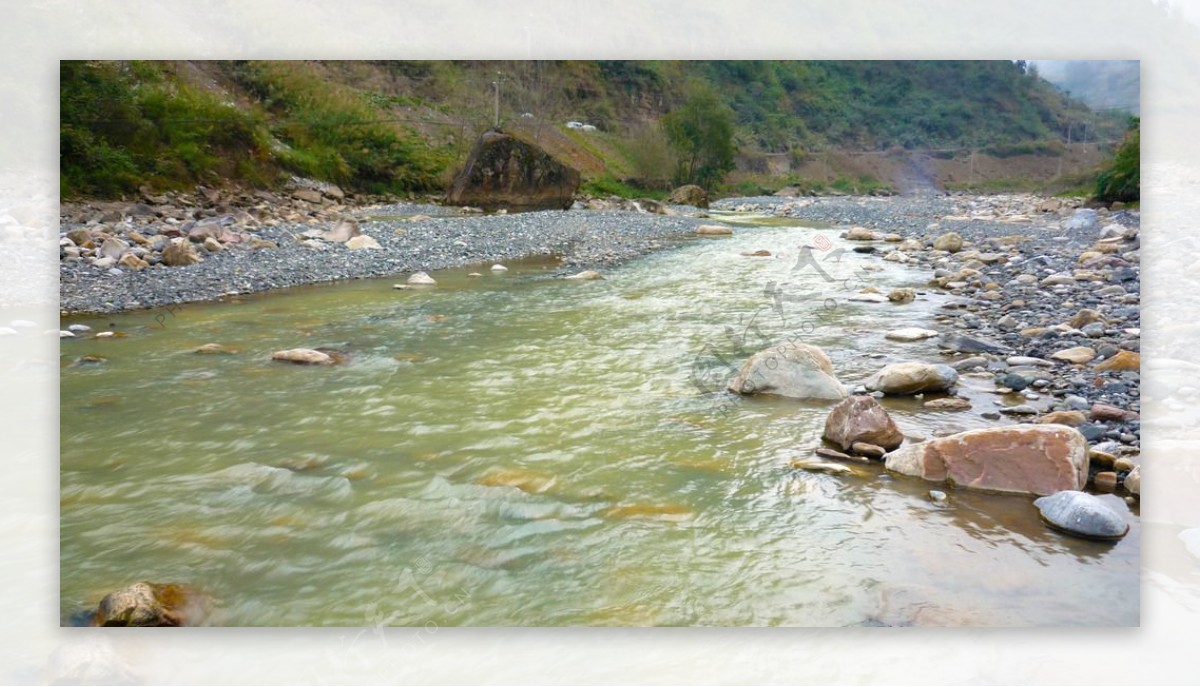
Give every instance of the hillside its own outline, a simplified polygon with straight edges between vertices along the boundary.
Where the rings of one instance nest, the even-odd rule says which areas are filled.
[[[1132,115],[1140,115],[1140,62],[1136,60],[1086,60],[1072,61],[1038,60],[1032,62],[1041,77],[1065,92],[1082,101],[1095,110],[1115,110]]]
[[[63,62],[60,69],[62,194],[66,196],[121,196],[144,185],[157,189],[226,181],[253,186],[272,186],[293,173],[333,182],[360,192],[435,193],[443,189],[478,134],[493,125],[498,101],[501,127],[541,142],[596,184],[625,182],[651,189],[671,186],[676,161],[659,124],[664,116],[680,107],[696,88],[710,89],[732,113],[739,168],[726,182],[794,181],[797,174],[835,153],[937,153],[943,156],[978,151],[998,156],[1061,154],[1063,140],[1105,145],[1121,137],[1122,118],[1098,115],[1010,61],[864,62],[705,61],[685,62],[569,61],[559,62],[384,61],[380,62]],[[596,130],[566,128],[566,121],[584,122]]]

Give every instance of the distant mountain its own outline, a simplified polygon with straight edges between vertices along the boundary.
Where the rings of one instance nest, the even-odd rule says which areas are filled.
[[[1073,97],[1081,100],[1094,110],[1115,110],[1140,116],[1140,60],[1080,60],[1070,61],[1032,60],[1040,76]]]

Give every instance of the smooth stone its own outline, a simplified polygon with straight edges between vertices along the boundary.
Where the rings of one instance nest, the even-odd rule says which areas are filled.
[[[211,602],[193,589],[184,585],[139,582],[122,589],[108,594],[100,602],[93,620],[94,625],[106,627],[173,627],[199,624],[210,611]]]
[[[858,226],[853,226],[844,235],[845,240],[858,241],[869,241],[878,240],[879,237],[877,233],[864,227]]]
[[[1135,466],[1124,479],[1123,484],[1124,488],[1130,493],[1140,497],[1140,466]]]
[[[1008,415],[1036,415],[1039,411],[1035,408],[1026,404],[1020,404],[1014,406],[1004,407],[998,410],[1000,413]]]
[[[1140,371],[1140,354],[1128,351],[1122,350],[1110,358],[1096,365],[1095,370],[1100,372],[1119,371]]]
[[[945,492],[938,490],[930,490],[928,494],[931,500],[939,503],[944,502],[949,498]]]
[[[1086,417],[1081,411],[1055,411],[1046,414],[1036,419],[1035,422],[1041,424],[1057,424],[1074,427],[1078,427],[1086,422]]]
[[[848,297],[847,301],[855,302],[878,303],[888,303],[888,298],[882,295],[873,293],[858,293]]]
[[[375,238],[368,235],[358,235],[348,239],[345,243],[346,248],[350,250],[381,250],[382,247]]]
[[[710,236],[725,236],[734,234],[731,227],[720,225],[702,225],[697,228],[695,233],[699,235]]]
[[[75,338],[75,333],[65,330],[60,330],[59,335],[60,339],[65,338]]]
[[[834,375],[831,361],[821,349],[815,346],[791,342],[786,342],[755,353],[744,363],[737,374],[728,384],[728,390],[740,394],[768,394],[800,399],[839,400],[847,397],[847,391]]]
[[[1106,506],[1100,498],[1077,490],[1063,490],[1052,495],[1043,497],[1033,501],[1043,519],[1053,527],[1062,531],[1088,538],[1104,540],[1113,540],[1121,538],[1128,532],[1129,526],[1121,516]]]
[[[950,364],[955,370],[960,371],[966,370],[977,367],[986,367],[988,363],[988,359],[978,356],[972,356]]]
[[[790,461],[790,466],[794,468],[808,471],[821,472],[837,475],[856,475],[855,471],[844,465],[811,459],[803,458],[798,458]]]
[[[1103,471],[1095,474],[1093,480],[1095,488],[1100,491],[1112,493],[1116,489],[1118,481],[1117,473],[1112,471]]]
[[[467,274],[468,277],[480,277],[484,276],[480,273],[474,272]]]
[[[887,296],[887,299],[892,302],[899,304],[914,302],[916,295],[914,290],[910,288],[898,288],[890,291]]]
[[[885,334],[885,339],[906,342],[916,341],[938,336],[937,330],[924,329],[915,327],[909,327],[890,331]]]
[[[814,454],[820,457],[836,460],[861,463],[868,462],[864,457],[854,455],[850,455],[839,451],[823,447],[819,447],[814,450]]]
[[[1089,347],[1078,346],[1058,351],[1049,355],[1050,359],[1063,361],[1075,364],[1084,364],[1092,360],[1096,355],[1096,351]]]
[[[87,325],[81,324],[73,324],[69,325],[67,329],[72,332],[83,332],[90,331],[91,327]]]
[[[963,245],[963,239],[957,232],[949,232],[936,238],[933,243],[933,249],[955,253],[962,249]]]
[[[413,273],[407,280],[407,283],[411,285],[426,286],[436,285],[438,283],[424,271]]]
[[[1100,403],[1094,403],[1090,410],[1090,416],[1093,421],[1104,422],[1123,422],[1140,419],[1140,415],[1136,412],[1120,408],[1112,405]]]
[[[508,271],[508,268],[499,264],[495,264],[491,266],[490,270],[494,272],[504,272]]]
[[[968,353],[1007,353],[1010,347],[989,340],[953,333],[944,333],[939,338],[939,346],[955,352]]]
[[[968,399],[960,397],[946,397],[925,401],[922,405],[923,408],[933,410],[969,410],[972,406]]]
[[[856,442],[851,445],[850,449],[852,453],[872,459],[882,459],[887,451],[882,447],[871,443],[863,442]]]
[[[1126,457],[1122,457],[1113,461],[1112,467],[1114,471],[1120,473],[1124,472],[1127,473],[1133,470],[1138,465],[1133,461]]]
[[[235,353],[237,349],[232,348],[215,343],[208,343],[196,348],[193,352],[197,354],[231,354]]]
[[[892,395],[911,395],[924,392],[946,391],[952,388],[958,381],[958,373],[949,365],[911,362],[889,365],[878,371],[864,382],[866,388],[872,391],[880,391]]]
[[[1055,363],[1051,361],[1040,358],[1025,356],[1011,356],[1005,359],[1008,365],[1016,367],[1040,366],[1049,367],[1054,367]]]
[[[271,355],[273,360],[290,362],[298,364],[330,365],[335,362],[334,358],[328,354],[323,352],[310,349],[298,349],[279,350]]]

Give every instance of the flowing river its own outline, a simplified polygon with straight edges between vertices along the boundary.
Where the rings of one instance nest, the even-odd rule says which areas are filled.
[[[1103,497],[1133,524],[1129,536],[1115,544],[1072,539],[1045,528],[1028,498],[950,490],[945,504],[929,499],[930,483],[886,474],[880,465],[854,466],[854,475],[829,475],[790,467],[817,446],[829,405],[734,397],[715,388],[752,351],[796,334],[827,351],[842,382],[852,385],[888,362],[940,359],[933,342],[887,342],[882,334],[899,326],[930,326],[942,295],[900,306],[846,301],[861,286],[922,288],[929,274],[852,252],[833,229],[745,218],[732,238],[700,239],[606,270],[604,281],[564,282],[554,259],[516,262],[499,275],[482,266],[434,273],[436,289],[393,290],[396,279],[354,281],[113,316],[69,318],[94,330],[61,344],[61,610],[64,624],[108,592],[139,580],[192,583],[217,601],[211,623],[225,625],[531,625],[1136,625],[1139,619],[1137,518],[1119,497]],[[884,402],[905,433],[993,426],[976,412],[930,412],[909,398]],[[339,349],[349,356],[342,365],[307,367],[271,361],[272,351],[298,347]],[[962,379],[977,409],[992,407],[991,381]],[[212,341],[237,350],[229,355],[198,355],[192,350]],[[815,244],[818,268],[796,264],[804,244]],[[85,355],[103,356],[103,364],[75,364]],[[90,338],[111,328],[125,337]],[[742,256],[767,249],[774,257]]]

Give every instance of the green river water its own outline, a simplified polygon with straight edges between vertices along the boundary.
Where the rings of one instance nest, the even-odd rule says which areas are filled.
[[[178,308],[65,320],[128,335],[61,342],[61,610],[64,623],[108,592],[138,580],[188,582],[210,593],[218,606],[210,622],[223,625],[821,625],[1134,625],[1138,624],[1138,517],[1116,496],[1104,498],[1132,522],[1131,534],[1115,545],[1071,539],[1044,528],[1029,498],[954,491],[943,505],[929,499],[930,484],[863,465],[853,477],[804,472],[788,465],[817,446],[828,406],[730,396],[713,390],[722,360],[736,366],[752,351],[796,333],[827,350],[842,381],[853,384],[887,362],[939,359],[935,344],[886,342],[883,332],[903,325],[930,326],[939,296],[908,305],[846,303],[845,278],[880,288],[923,285],[926,273],[849,252],[822,262],[833,283],[811,269],[794,269],[799,246],[823,235],[845,248],[832,229],[749,222],[730,239],[697,240],[606,270],[603,282],[562,281],[554,260],[516,262],[498,276],[484,266],[435,273],[437,289],[394,291],[398,278],[314,286]],[[886,401],[906,432],[993,425],[976,414],[922,411],[916,401]],[[338,367],[308,367],[270,361],[272,350],[333,346],[350,357]],[[990,382],[963,379],[966,395],[988,408]],[[212,341],[238,350],[233,355],[197,355],[192,350]],[[105,357],[103,365],[71,365],[85,354]],[[761,248],[777,255],[768,259],[739,255]],[[858,272],[867,263],[884,266],[882,272]]]

